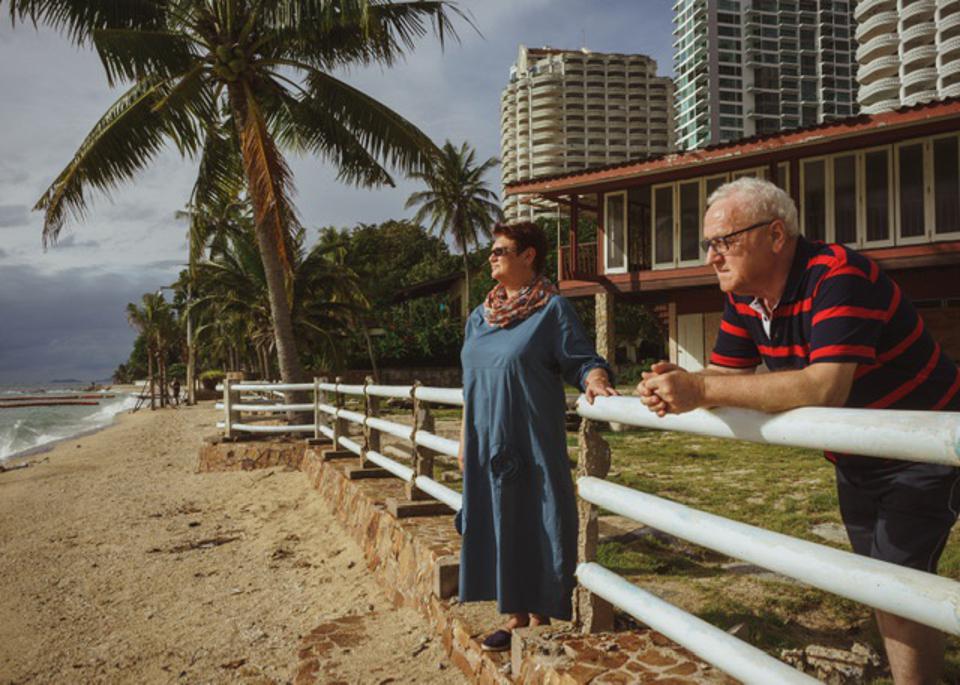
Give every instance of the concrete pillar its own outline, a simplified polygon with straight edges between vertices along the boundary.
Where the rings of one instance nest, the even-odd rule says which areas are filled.
[[[611,292],[603,291],[595,295],[595,310],[596,344],[597,352],[602,356],[615,368],[615,338],[614,305],[615,297]]]

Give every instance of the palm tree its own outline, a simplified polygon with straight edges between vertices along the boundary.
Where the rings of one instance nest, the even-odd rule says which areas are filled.
[[[199,171],[191,201],[194,206],[213,206],[216,198],[232,192],[242,179],[254,206],[257,241],[269,290],[269,302],[281,375],[288,382],[303,379],[290,316],[290,238],[298,223],[292,198],[292,176],[280,148],[316,154],[337,166],[340,180],[366,186],[392,184],[387,165],[405,172],[420,170],[437,148],[418,128],[387,107],[331,74],[339,68],[370,64],[392,65],[432,28],[442,44],[446,35],[455,36],[450,15],[468,18],[448,0],[393,1],[387,0],[24,0],[9,0],[12,19],[45,24],[64,32],[78,46],[92,44],[100,56],[110,87],[122,82],[133,83],[95,125],[73,157],[35,206],[45,212],[44,245],[56,241],[68,215],[83,217],[90,190],[109,191],[147,167],[166,143],[173,143],[181,154],[199,159]]]
[[[160,293],[147,293],[142,296],[142,307],[130,302],[127,306],[127,320],[146,340],[151,409],[155,409],[155,387],[159,385],[160,405],[166,406],[166,359],[171,346],[176,343],[177,325],[171,309]]]
[[[465,141],[458,150],[448,139],[429,167],[410,175],[424,182],[429,189],[411,194],[406,203],[406,208],[421,205],[414,218],[415,222],[422,223],[429,218],[431,230],[436,231],[442,237],[451,236],[456,246],[463,254],[465,281],[465,302],[470,305],[470,276],[468,254],[471,245],[477,246],[481,237],[490,238],[490,224],[502,215],[495,193],[488,188],[483,176],[499,162],[494,156],[478,166],[475,160],[475,151]]]
[[[252,352],[253,365],[266,380],[270,378],[273,335],[267,284],[262,261],[258,258],[256,238],[252,226],[239,226],[230,234],[216,251],[196,265],[197,296],[189,308],[190,313],[198,315],[199,325],[197,335],[206,345],[225,351],[229,368],[237,368],[240,358]],[[340,246],[320,243],[308,251],[304,245],[305,232],[300,228],[290,238],[290,255],[292,267],[291,317],[297,339],[306,341],[314,354],[330,363],[336,362],[341,350],[343,334],[351,325],[358,313],[367,309],[368,303],[360,290],[357,275],[330,255]],[[234,335],[233,343],[215,340],[239,326],[243,334]]]

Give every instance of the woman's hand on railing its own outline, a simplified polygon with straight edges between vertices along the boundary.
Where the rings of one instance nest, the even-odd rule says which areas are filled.
[[[591,405],[597,396],[616,396],[620,394],[610,383],[609,377],[606,370],[598,367],[591,370],[588,374],[584,384],[584,391],[587,402]]]

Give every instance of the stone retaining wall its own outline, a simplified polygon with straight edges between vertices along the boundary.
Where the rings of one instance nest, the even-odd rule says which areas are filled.
[[[216,435],[206,439],[200,450],[197,471],[202,472],[253,470],[279,466],[285,466],[292,469],[300,469],[307,444],[301,441],[294,442],[277,440],[251,441],[247,442],[227,441]]]
[[[277,445],[221,443],[215,451],[208,445],[201,450],[201,470],[235,469],[296,463],[362,549],[369,569],[391,596],[395,605],[417,608],[440,636],[453,664],[476,683],[503,685],[510,683],[549,684],[656,683],[663,685],[734,682],[651,629],[584,636],[566,624],[516,631],[512,653],[483,653],[479,641],[503,622],[493,602],[458,604],[455,596],[460,540],[453,527],[453,513],[397,519],[387,511],[387,500],[404,498],[404,484],[396,478],[359,478],[360,458],[328,458],[329,447],[288,443],[286,451]],[[322,629],[300,651],[301,664],[295,685],[318,684],[318,659],[322,652]]]

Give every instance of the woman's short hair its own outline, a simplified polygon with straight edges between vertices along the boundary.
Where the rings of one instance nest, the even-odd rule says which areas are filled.
[[[535,257],[533,263],[533,269],[538,274],[543,274],[548,246],[546,235],[540,226],[532,222],[517,222],[515,223],[497,223],[494,227],[492,232],[494,236],[502,236],[515,242],[519,253],[531,248],[535,249]]]
[[[751,177],[744,177],[720,186],[710,195],[707,201],[708,206],[732,196],[742,196],[745,203],[744,209],[756,220],[779,219],[783,221],[788,235],[795,236],[799,235],[798,213],[795,203],[786,192],[771,182]]]

